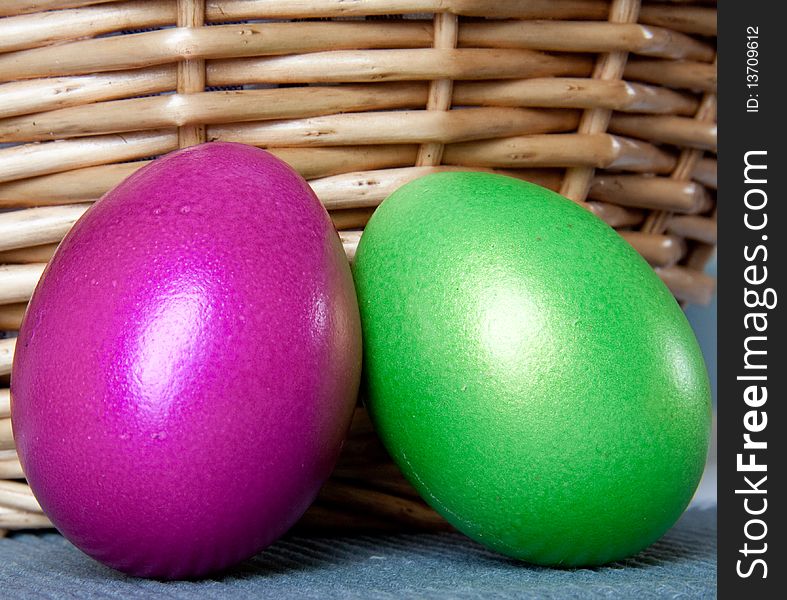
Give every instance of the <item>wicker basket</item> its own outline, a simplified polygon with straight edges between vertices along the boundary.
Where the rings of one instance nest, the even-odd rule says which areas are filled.
[[[206,140],[239,141],[267,148],[302,172],[330,212],[350,256],[372,211],[395,187],[425,173],[445,169],[487,169],[530,180],[556,190],[587,207],[616,228],[649,261],[681,302],[708,302],[714,283],[701,271],[715,244],[716,130],[715,3],[702,1],[572,0],[134,0],[3,0],[0,4],[0,106],[0,276],[0,330],[11,331],[0,339],[0,530],[50,526],[24,481],[11,436],[8,381],[16,331],[33,288],[58,242],[93,200],[157,155]],[[378,442],[362,407],[358,409],[340,465],[301,524],[314,527],[391,529],[447,527],[402,478]]]

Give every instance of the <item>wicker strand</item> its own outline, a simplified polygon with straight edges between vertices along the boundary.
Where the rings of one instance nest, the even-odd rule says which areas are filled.
[[[712,206],[712,198],[703,186],[694,182],[677,180],[672,178],[653,176],[625,175],[601,175],[594,178],[590,186],[589,195],[591,199],[614,203],[618,205],[652,209],[657,211],[664,210],[685,214],[695,214],[705,212]],[[649,231],[653,233],[663,233],[660,231]]]
[[[345,110],[365,110],[422,107],[428,94],[425,84],[417,82],[344,85],[340,87],[324,85],[301,88],[220,91],[123,99],[111,98],[117,91],[96,81],[92,94],[83,76],[54,82],[40,80],[5,85],[16,87],[10,93],[21,105],[53,110],[24,115],[18,104],[4,101],[4,86],[0,86],[0,118],[0,138],[9,141],[35,141],[173,126],[190,122],[222,123],[314,116]],[[547,108],[605,108],[625,112],[693,116],[699,104],[693,97],[665,88],[621,81],[592,80],[575,77],[541,77],[545,64],[499,55],[502,51],[493,51],[488,68],[483,67],[484,76],[499,77],[499,81],[463,81],[454,83],[453,99],[455,104],[463,106],[481,106]],[[445,74],[455,77],[473,77],[447,67],[441,71],[437,67],[420,71],[425,75]],[[121,73],[119,87],[125,95],[156,90],[158,86],[146,86],[139,90],[124,85]],[[410,79],[416,69],[404,63],[397,70]],[[74,90],[73,97],[61,98],[64,89]],[[369,70],[381,78],[378,65]],[[554,65],[553,75],[560,74],[560,66]],[[96,102],[86,105],[78,105],[87,100]],[[463,62],[463,69],[474,66]],[[420,54],[433,50],[413,51]],[[522,51],[504,51],[517,54]],[[573,65],[563,64],[571,70]],[[526,79],[508,77],[533,77]]]
[[[338,17],[449,12],[466,16],[501,18],[540,19],[600,19],[606,16],[606,2],[602,0],[529,0],[525,2],[515,2],[495,0],[367,0],[351,2],[344,0],[290,0],[283,2],[273,2],[269,0],[208,0],[206,13],[210,22],[235,21],[264,18],[273,19],[285,19]],[[20,15],[50,10],[75,8],[101,4],[127,4],[119,0],[4,0],[0,5],[0,16]],[[150,11],[162,15],[164,10],[168,16],[161,23],[171,22],[174,14],[173,0],[148,0]],[[90,17],[96,18],[95,13],[88,13]]]
[[[702,158],[696,165],[692,173],[692,179],[711,189],[717,189],[717,162],[715,158]]]
[[[0,207],[31,207],[78,203],[96,199],[150,161],[112,164],[90,167],[13,181],[0,185]],[[360,148],[332,147],[307,149],[301,148],[268,148],[272,153],[290,164],[307,179],[315,179],[353,172],[395,168],[413,164],[417,150],[416,145],[368,146]],[[700,161],[691,175],[693,180],[707,188],[716,189],[716,160],[706,158]],[[555,170],[542,170],[524,169],[520,175],[551,189],[559,189],[559,173]],[[0,220],[11,219],[15,217],[3,216]],[[480,157],[472,157],[480,163]]]
[[[677,215],[667,219],[666,226],[666,232],[710,245],[715,245],[717,241],[717,224],[715,218],[709,217],[685,215]]]
[[[672,116],[657,116],[613,115],[609,124],[609,132],[654,142],[715,152],[717,147],[717,128],[715,122],[704,122],[698,119]]]
[[[458,35],[458,17],[450,13],[437,13],[434,18],[434,49],[455,49],[457,43]],[[437,79],[430,83],[426,108],[430,111],[448,111],[451,107],[453,88],[453,79]],[[416,167],[439,165],[442,159],[444,145],[440,142],[428,142],[420,145],[415,163]]]
[[[15,343],[15,339],[0,339],[0,375],[6,375],[10,373],[13,359]],[[4,272],[2,271],[8,267],[0,267],[0,279],[4,277]]]
[[[10,418],[2,418],[0,421],[0,451],[10,450],[14,448],[14,442]]]
[[[703,228],[692,237],[699,242],[689,255],[686,262],[686,268],[674,267],[668,270],[662,270],[658,273],[667,283],[670,288],[680,301],[707,304],[710,300],[715,284],[714,280],[701,271],[713,252],[716,237],[715,210],[713,216],[699,221],[690,221],[689,224]],[[669,177],[674,181],[683,182],[690,178],[692,173],[702,161],[703,152],[696,144],[682,151],[675,168]],[[670,228],[674,210],[660,210],[650,213],[643,226],[643,232],[658,234]],[[715,123],[717,107],[716,94],[706,93],[695,116],[695,121],[699,124],[707,123],[711,124]]]
[[[576,167],[568,169],[560,193],[575,202],[583,203],[587,197],[594,171],[593,167]],[[599,57],[593,75],[593,79],[610,80],[622,79],[628,55],[626,51],[615,51]],[[585,111],[580,121],[578,132],[586,134],[596,134],[606,131],[611,114],[610,110],[598,108]],[[639,0],[614,0],[610,8],[609,21],[615,23],[633,23],[637,21],[640,5]]]
[[[33,245],[4,251],[0,252],[0,264],[15,264],[44,263],[49,261],[53,255],[59,243],[54,242],[49,244]],[[6,329],[0,322],[0,330]]]
[[[206,82],[205,61],[200,59],[183,60],[178,63],[177,80],[177,94],[188,94],[204,91]],[[203,26],[205,17],[205,0],[177,0],[177,23],[178,27],[194,28]],[[201,122],[179,126],[178,131],[178,147],[182,148],[202,143],[206,140],[205,124]]]
[[[691,61],[644,60],[635,58],[630,60],[625,67],[624,74],[625,78],[679,89],[696,90],[715,93],[717,85],[717,78],[716,65]]]
[[[693,147],[682,150],[674,171],[670,174],[671,179],[680,182],[690,179],[692,173],[700,162],[703,154],[702,150]],[[695,116],[695,121],[701,124],[705,123],[714,124],[716,117],[716,95],[708,93],[704,96]],[[670,216],[669,211],[657,211],[650,214],[643,227],[643,231],[651,233],[661,233],[666,229]]]
[[[69,40],[126,30],[136,30],[171,25],[177,21],[176,0],[135,0],[123,2],[40,14],[11,16],[0,21],[0,52],[33,48]],[[716,36],[716,12],[710,7],[667,7],[649,4],[641,9],[640,23],[669,29],[677,32],[710,36]],[[264,16],[262,2],[251,0],[224,0],[220,2],[207,2],[205,18],[212,23],[235,21]],[[390,14],[392,6],[389,0],[366,0],[337,8],[336,14],[323,16],[348,16],[353,11],[358,17],[374,14]],[[602,1],[592,3],[585,1],[585,12],[564,13],[562,19],[579,19],[592,18],[596,9],[606,10]],[[409,8],[413,13],[429,13],[439,9],[451,13],[450,3],[442,2],[440,6],[429,6],[430,2],[413,3]],[[542,11],[548,8],[552,11],[568,8],[566,0],[548,5],[542,0]],[[527,3],[517,2],[498,3],[538,10],[532,1]],[[323,0],[312,8],[326,12],[329,2]],[[541,12],[533,18],[550,18],[549,13]],[[300,18],[295,9],[288,18]],[[314,12],[299,15],[313,18]],[[293,6],[294,2],[281,3]],[[339,10],[346,11],[340,15]]]
[[[66,8],[80,7],[116,1],[114,0],[5,0],[0,5],[0,16],[4,17],[14,15],[34,13],[39,11],[43,11]]]
[[[699,272],[705,275],[704,270],[706,266],[715,254],[716,250],[715,244],[698,243],[691,251],[685,261],[685,265],[687,269],[693,272]],[[713,277],[706,275],[709,280],[709,284],[711,292],[707,297],[700,299],[707,304],[712,300],[712,293],[715,289],[715,280]],[[716,218],[714,214],[713,220],[715,224]]]
[[[5,389],[0,388],[0,418],[5,418],[10,417],[10,389],[5,388]]]
[[[670,267],[676,264],[685,256],[687,248],[683,238],[675,235],[659,235],[633,231],[624,231],[620,234],[654,267]]]
[[[377,22],[332,22],[253,23],[207,27],[179,27],[126,35],[72,41],[57,45],[0,54],[0,79],[7,80],[113,71],[198,59],[225,59],[342,50],[397,48],[424,48],[433,44],[433,27],[416,21],[384,24]],[[458,47],[525,49],[535,51],[583,53],[592,52],[631,52],[646,56],[704,62],[711,62],[715,53],[712,46],[668,30],[629,23],[546,22],[542,21],[500,22],[464,23],[458,38]],[[636,0],[618,0],[627,5]]]
[[[598,0],[529,0],[525,1],[495,0],[365,0],[361,2],[342,0],[292,0],[284,2],[272,2],[268,0],[209,0],[209,14],[220,13],[222,20],[237,20],[257,17],[278,18],[337,17],[400,14],[416,14],[448,12],[459,15],[472,17],[529,19],[599,19],[605,15],[606,2]]]
[[[5,304],[0,304],[0,330],[7,331],[14,331],[19,329],[27,306],[25,302],[19,302],[21,303]]]
[[[564,132],[568,125],[558,114],[553,122],[547,113],[536,113],[529,117],[524,112],[500,113],[506,109],[496,109],[492,114],[499,118],[495,124],[511,134],[506,116],[517,115],[515,123],[530,135],[447,144],[444,150],[443,164],[496,168],[591,166],[635,172],[669,173],[675,166],[675,157],[649,143],[605,134],[584,135],[571,133],[540,135],[535,132],[547,125]],[[18,181],[41,175],[64,173],[61,178],[72,179],[65,171],[137,159],[174,150],[178,142],[175,130],[155,130],[150,132],[103,136],[0,149],[0,183],[0,197],[9,198],[8,206],[25,205],[14,201],[18,190],[43,187],[36,180]],[[367,115],[336,115],[325,122],[284,122],[280,128],[300,134],[299,147],[275,150],[282,158],[305,158],[319,150],[330,151],[330,142],[309,139],[320,132],[319,125],[345,124],[342,131],[335,130],[324,136],[347,145],[358,143],[378,148],[381,140],[405,146],[416,137],[446,142],[459,133],[466,138],[495,137],[482,123],[474,122],[472,116],[488,113],[472,113],[468,108],[456,119],[449,110],[445,116],[422,110],[407,118],[410,124],[429,125],[432,129],[423,136],[385,121],[386,113],[371,117]],[[284,132],[268,125],[261,125],[208,128],[211,139],[265,145],[281,139],[294,143]],[[349,155],[366,153],[366,149],[347,147],[344,151]],[[98,195],[75,196],[72,201],[94,200]],[[365,128],[372,122],[386,129],[372,132]],[[91,182],[78,182],[79,187],[91,188]],[[462,123],[462,131],[451,130],[456,123]]]
[[[0,506],[35,513],[42,513],[41,507],[33,495],[29,487],[22,483],[10,481],[0,481]]]
[[[0,214],[0,251],[22,248],[60,241],[73,225],[86,211],[89,205],[85,204],[34,208]]]

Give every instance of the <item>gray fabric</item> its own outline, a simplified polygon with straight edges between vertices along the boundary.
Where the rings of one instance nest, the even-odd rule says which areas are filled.
[[[716,574],[716,508],[692,508],[663,539],[633,559],[596,569],[559,570],[534,567],[503,558],[457,534],[404,534],[337,538],[289,537],[220,578],[194,582],[159,582],[130,578],[102,566],[81,553],[57,534],[19,534],[0,541],[0,598],[179,598],[273,598],[280,600],[295,598],[456,598],[469,599],[492,598],[623,598],[639,600],[645,598],[715,598]]]

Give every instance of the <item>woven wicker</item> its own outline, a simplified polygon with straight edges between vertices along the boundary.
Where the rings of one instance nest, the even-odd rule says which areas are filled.
[[[2,0],[0,8],[0,88],[0,164],[0,330],[16,331],[33,289],[57,243],[94,200],[156,155],[207,140],[238,141],[267,148],[302,172],[330,212],[350,258],[373,208],[399,185],[428,172],[450,169],[486,169],[541,183],[583,204],[617,229],[649,261],[681,302],[708,302],[714,282],[701,271],[715,244],[716,130],[715,3],[702,1],[566,0],[164,0],[114,2],[105,0]],[[421,501],[386,457],[362,408],[358,408],[340,466],[302,522],[313,527],[395,529],[406,527],[441,529],[448,525]],[[11,436],[8,381],[14,344],[13,334],[0,342],[0,530],[50,526],[24,481]]]

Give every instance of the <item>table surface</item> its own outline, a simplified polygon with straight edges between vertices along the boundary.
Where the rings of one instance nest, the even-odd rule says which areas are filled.
[[[564,570],[535,567],[504,558],[457,533],[431,534],[368,535],[338,538],[289,536],[223,576],[195,582],[161,582],[132,578],[115,572],[84,555],[56,533],[34,534],[22,533],[0,540],[0,595],[4,598],[170,598],[174,599],[211,598],[361,598],[366,599],[437,598],[483,599],[492,598],[629,598],[716,598],[716,511],[715,506],[694,505],[661,540],[632,559],[599,568]]]

